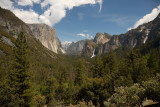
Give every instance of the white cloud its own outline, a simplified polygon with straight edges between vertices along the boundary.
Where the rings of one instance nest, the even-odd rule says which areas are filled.
[[[100,3],[100,10],[98,11],[101,11],[102,5],[102,0],[46,0],[42,2],[41,5],[42,8],[47,8],[45,12],[46,13],[47,11],[47,14],[44,14],[42,15],[44,19],[49,19],[52,26],[53,25],[54,25],[62,20],[66,15],[66,10],[70,10],[74,8],[72,7],[76,7],[88,4],[92,4],[93,5],[98,3],[99,5]]]
[[[77,35],[77,36],[81,36],[83,38],[92,39],[93,38],[92,34],[90,37],[90,34],[80,33],[78,34]]]
[[[90,36],[89,33],[88,35],[87,33],[86,36],[89,40]]]
[[[42,1],[40,0],[31,0],[35,3],[40,3]]]
[[[30,5],[28,6],[33,6],[33,2],[30,0],[17,0],[17,4],[23,6],[25,6]]]
[[[14,5],[12,4],[14,3],[9,0],[0,0],[0,7],[11,10],[12,9],[13,9],[12,5]]]
[[[35,12],[32,10],[31,9],[27,11],[20,9],[14,9],[13,12],[14,14],[25,22],[30,23],[39,23],[40,21],[38,19],[39,15]]]
[[[93,36],[91,36],[91,39],[93,39]]]
[[[151,13],[147,14],[142,18],[137,21],[132,28],[128,28],[128,30],[134,29],[138,27],[138,26],[149,22],[153,20],[157,17],[160,12],[160,4],[158,7],[153,9]]]
[[[21,6],[33,6],[33,3],[40,3],[41,0],[16,0],[17,4]]]
[[[100,4],[99,12],[101,12],[103,3],[103,0],[98,0],[99,6]]]
[[[15,13],[20,19],[27,23],[44,23],[48,25],[53,26],[61,21],[66,15],[66,11],[69,10],[74,9],[72,8],[88,4],[94,5],[95,4],[99,4],[100,6],[99,12],[100,10],[101,12],[102,6],[103,1],[101,0],[43,0],[41,3],[41,0],[14,0],[14,2],[13,2],[10,0],[0,0],[0,6],[3,8],[8,9]],[[33,10],[33,4],[35,3],[41,5],[42,11],[44,11],[41,15],[37,13]],[[18,6],[30,6],[30,10],[25,10],[16,7],[18,7]],[[17,5],[19,5],[15,7],[14,8],[15,3]],[[82,16],[81,19],[83,18]]]
[[[86,35],[82,33],[78,33],[80,34],[77,34],[77,36],[80,36],[85,37]]]

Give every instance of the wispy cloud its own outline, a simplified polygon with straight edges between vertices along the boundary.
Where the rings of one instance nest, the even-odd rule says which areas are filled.
[[[78,33],[77,36],[81,36],[83,38],[92,39],[94,37],[88,33],[87,34],[83,33]]]
[[[77,34],[77,36],[85,37],[86,35],[82,33],[78,33],[80,34]]]
[[[100,12],[101,12],[103,3],[103,0],[99,0],[96,2],[98,2],[100,6],[99,11]]]
[[[160,4],[158,7],[153,9],[151,13],[147,14],[142,18],[137,21],[134,25],[133,27],[127,29],[129,30],[137,28],[138,26],[149,22],[153,20],[157,17],[160,12]]]
[[[3,8],[8,9],[15,13],[16,15],[17,16],[25,22],[28,23],[32,22],[33,23],[37,23],[37,20],[40,23],[44,23],[49,25],[52,26],[53,26],[58,23],[65,17],[66,17],[66,11],[69,10],[73,9],[74,7],[78,7],[84,5],[90,4],[92,5],[99,4],[100,6],[99,12],[100,10],[101,12],[103,1],[104,0],[11,0],[0,0],[0,6]],[[35,3],[41,6],[41,7],[44,12],[41,14],[36,14],[38,13],[34,11],[33,7],[34,3]],[[19,7],[23,7],[24,6],[29,6],[30,8],[30,10],[22,10],[24,9]],[[25,17],[23,16],[28,16],[28,14],[29,12],[33,13],[31,14],[29,16],[30,17]],[[79,18],[82,19],[83,17]],[[33,16],[32,18],[32,14],[33,14]],[[16,8],[15,6],[16,4]],[[18,6],[19,8],[17,8]]]
[[[16,3],[21,6],[33,6],[33,3],[37,3],[35,4],[40,3],[41,0],[15,0]]]
[[[79,13],[77,14],[78,16],[78,20],[83,20],[84,19],[84,15],[86,14],[83,13]]]
[[[124,26],[134,22],[139,18],[136,16],[124,15],[116,14],[103,14],[101,15],[97,15],[99,16],[95,15],[92,17],[99,18],[105,22],[112,22],[118,25],[119,26]]]

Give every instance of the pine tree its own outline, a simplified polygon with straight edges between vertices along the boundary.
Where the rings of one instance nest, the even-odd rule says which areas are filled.
[[[96,56],[93,68],[93,77],[99,77],[97,78],[102,77],[104,76],[104,67],[103,62],[99,56]]]
[[[114,74],[118,71],[118,67],[117,60],[115,53],[111,50],[104,59],[104,63],[105,73],[106,74],[110,75],[108,74]]]
[[[75,85],[79,85],[80,86],[84,83],[86,75],[86,69],[84,64],[84,60],[80,59],[79,59],[77,63],[76,70],[76,76],[75,81]]]
[[[52,107],[55,102],[55,91],[57,84],[55,83],[57,83],[55,78],[53,76],[51,79],[51,77],[47,79],[46,84],[46,89],[45,93],[46,99],[46,105],[47,103],[49,107],[50,107],[51,105]]]
[[[22,31],[18,36],[18,37],[15,44],[15,48],[13,49],[14,53],[13,58],[14,58],[13,65],[11,72],[9,74],[9,82],[11,98],[11,101],[8,106],[23,107],[30,107],[31,105],[31,100],[32,96],[31,89],[30,78],[31,78],[29,70],[28,52],[28,47],[26,39]]]
[[[130,50],[130,51],[127,56],[128,56],[126,63],[128,63],[128,67],[126,68],[130,69],[127,71],[131,72],[132,78],[134,82],[135,83],[139,82],[138,83],[146,80],[152,76],[152,73],[148,70],[147,63],[144,59],[139,52],[140,51],[136,51]]]
[[[133,81],[135,82],[133,83],[137,83],[137,79],[138,73],[137,68],[139,64],[139,55],[132,50],[134,49],[131,49],[127,54],[127,58],[126,62],[129,73],[131,73]]]

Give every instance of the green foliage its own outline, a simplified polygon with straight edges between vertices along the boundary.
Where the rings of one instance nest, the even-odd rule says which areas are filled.
[[[133,82],[131,73],[132,69],[129,67],[128,66],[127,60],[126,59],[122,59],[119,63],[118,67],[119,69],[118,73],[116,74],[118,75],[116,80],[114,82],[114,86],[116,87],[125,86],[129,86],[133,85]]]
[[[108,101],[110,102],[110,106],[114,106],[115,105],[119,107],[130,106],[137,106],[137,107],[141,105],[142,105],[142,100],[143,102],[144,98],[145,89],[138,84],[134,84],[133,86],[129,87],[120,87],[115,89],[115,91],[116,91]]]
[[[76,72],[75,85],[83,86],[81,85],[85,84],[86,72],[85,64],[84,60],[80,59],[77,61]]]
[[[30,79],[31,78],[30,74],[31,75],[28,68],[29,68],[29,65],[27,53],[28,53],[27,51],[28,45],[27,47],[26,39],[23,33],[20,33],[16,41],[16,47],[14,49],[14,58],[12,70],[11,70],[8,75],[9,77],[8,83],[9,81],[9,87],[10,91],[9,93],[11,96],[11,103],[10,101],[8,105],[11,106],[27,107],[31,106],[32,94]]]
[[[100,107],[109,106],[135,106],[140,105],[144,98],[151,99],[159,102],[160,95],[159,80],[159,76],[155,74],[160,72],[160,53],[159,49],[154,49],[145,54],[141,54],[138,50],[131,50],[127,53],[123,52],[123,56],[117,58],[119,53],[115,53],[115,51],[112,51],[102,56],[97,56],[93,59],[76,56],[62,55],[57,55],[48,50],[45,49],[38,41],[34,40],[32,36],[26,36],[28,41],[24,40],[24,45],[17,41],[23,41],[23,39],[17,39],[16,43],[16,47],[12,52],[12,47],[0,41],[0,48],[7,56],[0,56],[0,106],[11,106],[13,105],[18,106],[18,104],[24,101],[17,98],[16,89],[21,85],[16,81],[20,81],[20,78],[16,78],[19,76],[26,77],[26,81],[24,81],[24,85],[28,85],[29,89],[26,89],[25,94],[22,93],[25,98],[29,97],[32,99],[26,103],[30,106],[35,106],[40,107],[45,105],[50,106],[55,106],[59,104],[66,105],[73,104],[78,106],[79,101],[82,106],[89,106],[91,101],[96,106],[102,106]],[[10,39],[15,44],[15,38],[13,38],[6,32],[1,29],[0,34],[0,38],[4,36]],[[30,95],[31,88],[30,86],[31,81],[35,90],[32,89],[33,94]],[[24,71],[29,73],[18,73]],[[7,75],[11,76],[9,81]],[[29,58],[27,53],[31,53]],[[23,90],[20,87],[19,90]],[[32,76],[29,74],[32,73]],[[14,53],[14,55],[10,54]]]
[[[46,100],[45,96],[43,96],[39,94],[38,94],[34,96],[33,97],[33,102],[32,100],[33,104],[33,107],[35,106],[36,107],[41,107],[45,105],[46,104]]]
[[[72,103],[72,104],[76,102],[76,96],[75,96],[77,92],[76,91],[76,87],[74,87],[74,83],[71,79],[68,84],[68,88],[66,88],[66,93],[65,94],[64,101],[68,104]]]
[[[46,97],[46,102],[49,106],[54,104],[55,102],[55,91],[57,83],[55,78],[48,78],[46,82],[46,89],[44,94]]]
[[[160,99],[160,74],[157,74],[155,77],[149,80],[142,83],[142,85],[146,90],[145,95],[148,99],[152,99],[154,101],[158,101],[159,103]]]
[[[104,67],[103,62],[99,56],[96,56],[92,70],[93,70],[93,77],[100,77],[104,76]]]
[[[103,101],[107,98],[109,93],[108,92],[106,88],[105,90],[105,84],[102,78],[91,78],[93,79],[89,79],[85,82],[87,82],[87,86],[84,87],[80,89],[79,93],[78,94],[78,100],[82,101],[83,98],[85,100],[83,101],[89,102],[90,100],[94,102],[93,103],[94,105],[98,105],[100,103],[102,105],[103,105]]]
[[[104,59],[104,63],[105,73],[106,74],[116,73],[118,70],[118,66],[116,56],[113,51],[110,51],[106,56]]]

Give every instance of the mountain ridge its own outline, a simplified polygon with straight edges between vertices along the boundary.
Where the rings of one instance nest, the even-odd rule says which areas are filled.
[[[91,43],[87,43],[81,47],[82,51],[82,52],[76,54],[83,54],[81,55],[91,57],[93,53],[94,49],[95,51],[95,55],[100,55],[106,53],[107,53],[111,50],[115,50],[121,47],[123,47],[127,49],[131,48],[135,48],[147,43],[157,37],[157,34],[159,37],[160,32],[159,28],[160,24],[160,13],[154,20],[139,26],[137,28],[129,30],[129,31],[123,34],[117,35],[112,35],[112,36],[106,33],[102,34],[103,33],[97,33],[95,37],[92,41],[92,42],[96,43],[96,45],[90,42]],[[91,48],[94,47],[96,48]],[[73,47],[75,47],[74,45]],[[108,36],[105,36],[106,35]]]

